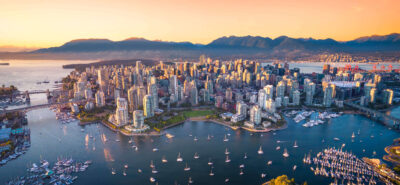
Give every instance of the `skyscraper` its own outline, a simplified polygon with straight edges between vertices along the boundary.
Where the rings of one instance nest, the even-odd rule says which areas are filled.
[[[260,109],[259,105],[254,105],[250,110],[250,122],[255,123],[253,124],[259,125],[261,122],[261,107]]]
[[[329,84],[325,89],[324,91],[323,104],[326,107],[330,107],[332,103],[332,96],[333,90],[331,86]]]
[[[238,101],[236,104],[236,113],[242,115],[244,115],[245,118],[247,115],[247,105],[242,101]]]
[[[133,113],[133,124],[135,128],[142,128],[144,124],[144,115],[142,110],[135,110]]]
[[[96,106],[99,107],[101,107],[105,105],[105,97],[104,92],[99,90],[95,95]]]
[[[268,99],[272,99],[273,97],[274,91],[274,87],[272,85],[268,85],[264,87],[264,88],[266,95],[265,99],[268,100]]]
[[[276,91],[276,97],[279,97],[283,99],[283,98],[285,94],[285,83],[282,81],[281,81],[277,84]]]
[[[393,90],[389,89],[385,89],[383,92],[383,103],[390,105],[392,104],[393,98]]]
[[[296,106],[300,105],[300,92],[297,90],[293,92],[293,104]]]
[[[144,116],[147,118],[154,116],[153,101],[153,97],[150,95],[145,95],[143,99],[143,108]]]
[[[128,104],[125,98],[119,98],[121,97],[117,98],[117,105],[115,117],[116,119],[116,123],[118,127],[126,125],[128,122]]]

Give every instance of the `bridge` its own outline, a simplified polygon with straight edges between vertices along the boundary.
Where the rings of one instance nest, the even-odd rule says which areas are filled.
[[[56,93],[60,93],[67,92],[67,91],[57,89],[55,90],[49,91],[51,90],[47,89],[45,90],[39,90],[23,91],[19,91],[15,92],[11,95],[1,95],[0,98],[13,97],[24,95],[28,97],[29,99],[29,95],[34,94],[40,94],[47,93],[49,97],[52,94]]]
[[[353,108],[357,109],[366,115],[366,116],[371,118],[375,120],[384,124],[384,125],[392,127],[396,129],[400,129],[400,119],[383,113],[376,110],[371,109],[351,102],[349,101],[345,101],[344,104]]]
[[[6,109],[0,110],[0,114],[5,113],[9,113],[18,111],[22,111],[27,112],[31,110],[44,108],[54,106],[63,105],[71,103],[85,103],[88,101],[86,100],[76,100],[74,101],[69,101],[63,102],[51,103],[36,105],[29,106],[13,109]]]

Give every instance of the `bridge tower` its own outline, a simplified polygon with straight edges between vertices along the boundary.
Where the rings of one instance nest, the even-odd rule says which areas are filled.
[[[25,92],[25,94],[26,102],[30,102],[30,95],[27,89]]]

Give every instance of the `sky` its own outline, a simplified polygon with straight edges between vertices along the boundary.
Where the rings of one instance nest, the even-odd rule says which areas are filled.
[[[295,38],[304,37],[311,37],[319,39],[332,38],[340,41],[351,40],[363,36],[376,35],[383,35],[393,33],[400,33],[400,0],[394,0],[64,0],[63,0],[0,0],[0,46],[8,46],[28,48],[59,46],[71,40],[86,38],[105,38],[116,41],[132,37],[141,37],[152,40],[177,41],[186,41],[197,43],[206,44],[217,38],[224,36],[245,36],[249,35],[275,38],[284,35]]]

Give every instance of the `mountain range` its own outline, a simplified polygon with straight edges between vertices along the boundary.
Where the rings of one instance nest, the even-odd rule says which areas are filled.
[[[28,52],[12,53],[0,53],[0,58],[7,58],[11,56],[23,57],[26,56],[40,58],[73,58],[86,59],[90,58],[103,59],[117,58],[122,59],[134,57],[145,58],[174,58],[197,57],[201,54],[206,54],[210,56],[257,56],[261,57],[274,55],[285,56],[294,56],[317,53],[335,53],[339,52],[354,53],[370,53],[389,52],[400,53],[400,33],[394,33],[387,35],[380,36],[376,35],[363,37],[348,41],[338,41],[331,39],[293,38],[285,36],[281,36],[274,39],[268,37],[252,36],[246,36],[240,37],[236,36],[222,37],[215,40],[207,44],[194,44],[190,42],[170,42],[155,40],[149,40],[142,38],[131,38],[120,41],[113,41],[106,39],[83,39],[73,40],[57,47],[44,48]]]

